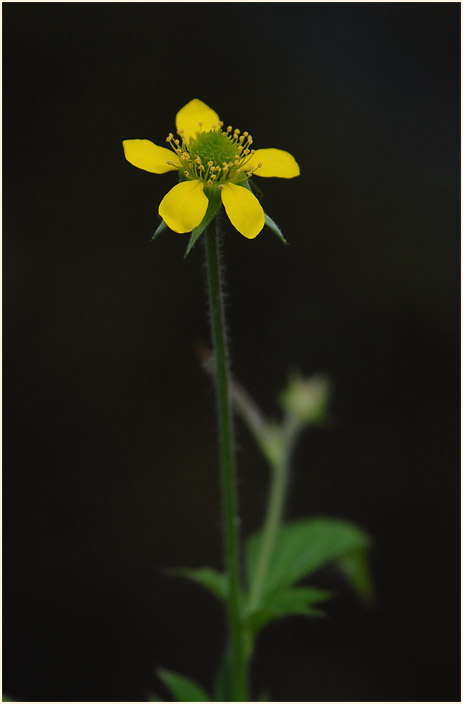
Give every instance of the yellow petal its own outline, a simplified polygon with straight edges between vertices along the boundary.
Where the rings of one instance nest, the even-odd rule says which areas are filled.
[[[203,183],[198,180],[191,180],[182,182],[173,187],[166,195],[161,202],[159,206],[159,214],[171,230],[178,233],[182,233],[191,231],[200,224],[203,219],[207,209],[209,201],[203,190]]]
[[[172,150],[159,146],[148,140],[140,139],[124,140],[122,144],[124,149],[125,157],[132,165],[149,172],[160,174],[177,169],[178,167],[167,164],[166,161],[172,161],[180,165],[178,158]]]
[[[193,99],[182,108],[176,115],[176,125],[177,131],[183,131],[184,138],[188,140],[190,136],[194,136],[197,131],[210,131],[214,125],[218,128],[219,115],[199,99]]]
[[[253,156],[251,161],[245,168],[256,167],[259,163],[263,163],[261,167],[256,169],[255,174],[256,176],[266,177],[292,178],[300,175],[300,168],[293,156],[289,153],[283,150],[271,148],[265,149],[258,149]]]
[[[221,192],[222,200],[225,210],[233,226],[244,236],[249,239],[255,238],[260,232],[264,226],[265,222],[265,217],[264,212],[259,202],[249,189],[235,184],[226,184]]]

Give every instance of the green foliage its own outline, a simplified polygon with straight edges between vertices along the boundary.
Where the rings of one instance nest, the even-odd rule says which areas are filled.
[[[288,243],[280,229],[270,216],[265,213],[264,212],[265,218],[265,223],[279,238],[284,244],[288,244]]]
[[[176,701],[183,702],[205,702],[210,701],[209,695],[205,692],[203,688],[188,677],[163,669],[157,671],[158,676],[169,690]]]
[[[370,538],[360,529],[347,521],[323,518],[312,518],[285,523],[279,530],[268,568],[262,599],[269,595],[293,584],[325,565],[342,559],[356,550],[366,550],[370,543]],[[248,580],[252,583],[262,540],[262,533],[257,533],[246,542],[246,557]],[[355,569],[351,561],[350,570]]]
[[[268,623],[278,618],[291,615],[316,616],[321,616],[324,614],[320,610],[313,608],[313,605],[327,600],[331,597],[331,593],[320,589],[309,587],[301,587],[299,588],[286,588],[268,595],[261,603],[259,607],[248,614],[246,621],[251,636],[255,636]]]
[[[368,550],[364,548],[357,548],[342,557],[337,563],[338,566],[348,582],[360,598],[367,603],[372,603],[374,599],[374,590],[369,567],[368,554]]]
[[[169,568],[164,571],[171,575],[183,577],[191,580],[201,585],[221,600],[225,600],[227,593],[227,574],[208,567],[194,569],[188,568]]]
[[[152,241],[155,241],[160,234],[165,230],[167,229],[167,224],[162,220],[160,224],[156,230],[152,238]]]

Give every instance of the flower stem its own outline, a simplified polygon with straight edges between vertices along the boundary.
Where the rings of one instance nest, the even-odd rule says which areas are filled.
[[[289,469],[295,440],[299,431],[299,425],[288,419],[284,429],[283,450],[279,458],[274,460],[271,465],[271,481],[268,502],[262,532],[262,542],[254,576],[250,589],[248,609],[251,611],[257,608],[261,598],[266,576],[279,528],[282,520],[287,490]]]
[[[215,360],[215,373],[220,450],[221,480],[223,507],[225,559],[229,583],[227,609],[230,636],[231,658],[231,701],[247,701],[246,664],[244,650],[244,635],[242,625],[240,585],[238,522],[238,503],[237,499],[231,404],[229,390],[229,375],[219,255],[219,231],[210,224],[206,230],[206,252],[211,323]]]

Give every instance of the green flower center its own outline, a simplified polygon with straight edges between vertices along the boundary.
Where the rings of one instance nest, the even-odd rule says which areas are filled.
[[[204,165],[212,160],[214,166],[222,166],[224,163],[233,162],[239,154],[236,144],[232,142],[226,134],[218,130],[216,131],[204,132],[198,133],[196,137],[191,137],[188,144],[188,151],[193,161],[199,157]]]
[[[251,167],[249,163],[255,152],[251,147],[253,141],[248,132],[239,133],[241,131],[230,126],[225,130],[222,129],[223,123],[219,123],[218,127],[206,132],[199,131],[187,142],[179,132],[180,139],[175,139],[172,133],[167,137],[167,141],[176,154],[181,163],[179,170],[183,177],[192,180],[198,179],[208,186],[222,187],[226,183],[240,183],[250,177],[257,166]],[[178,161],[171,163],[177,165]]]

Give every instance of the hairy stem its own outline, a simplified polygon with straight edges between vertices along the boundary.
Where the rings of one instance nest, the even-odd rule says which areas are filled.
[[[219,260],[219,233],[211,223],[207,228],[205,236],[211,323],[215,360],[215,374],[220,451],[221,482],[223,509],[225,560],[229,583],[227,609],[230,637],[231,669],[231,701],[247,701],[246,664],[244,650],[244,639],[241,610],[238,523],[239,525],[233,438],[232,415],[229,388],[229,376],[221,276]]]

